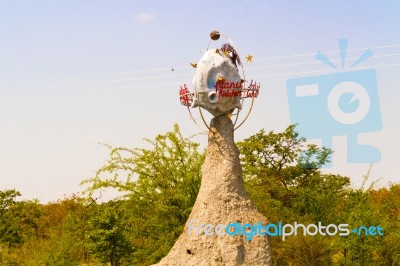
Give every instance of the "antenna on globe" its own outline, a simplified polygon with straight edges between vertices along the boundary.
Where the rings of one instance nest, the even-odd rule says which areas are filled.
[[[211,130],[203,114],[203,109],[207,111],[215,117],[227,115],[233,120],[234,130],[242,126],[249,116],[252,110],[254,99],[258,97],[260,84],[252,80],[249,82],[246,78],[244,70],[243,63],[240,58],[238,50],[230,39],[226,36],[217,31],[210,32],[210,38],[207,49],[203,56],[197,64],[191,63],[196,70],[193,80],[193,88],[189,89],[186,84],[180,85],[179,95],[181,104],[187,108],[192,120],[198,125],[197,121],[193,117],[191,109],[197,109],[200,115],[202,121],[207,128]],[[217,42],[221,36],[226,40],[219,48],[210,48],[210,43],[213,41]],[[245,116],[240,115],[244,110],[245,103],[250,100]],[[252,62],[252,55],[247,55],[247,62]]]

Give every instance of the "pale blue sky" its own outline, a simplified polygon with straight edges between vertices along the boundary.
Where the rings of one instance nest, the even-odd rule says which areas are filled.
[[[348,38],[348,58],[356,58],[369,47],[375,55],[359,66],[376,69],[384,130],[364,135],[366,142],[379,148],[382,153],[382,162],[374,166],[372,173],[374,179],[382,177],[381,185],[400,180],[398,166],[398,151],[400,147],[398,119],[400,93],[398,87],[400,83],[400,1],[141,1],[0,1],[0,189],[15,188],[27,199],[37,198],[44,202],[51,201],[81,190],[80,181],[91,176],[108,158],[107,150],[95,142],[102,141],[115,146],[122,145],[131,147],[144,145],[142,138],[151,138],[172,128],[177,121],[186,137],[199,131],[188,118],[186,111],[181,107],[177,96],[179,84],[190,83],[194,72],[187,63],[198,61],[207,45],[209,32],[216,29],[229,36],[236,45],[243,59],[249,53],[254,56],[254,63],[245,64],[246,77],[254,76],[261,82],[262,92],[256,102],[253,113],[245,125],[236,132],[236,139],[240,140],[261,129],[281,131],[290,123],[286,91],[286,79],[307,76],[309,72],[331,70],[313,58],[316,51],[329,52],[338,50],[337,39]],[[335,162],[328,171],[351,176],[354,186],[360,186],[362,174],[366,172],[369,164],[347,164],[343,156],[344,139],[340,137],[334,140]],[[326,53],[333,60],[339,60],[339,53]],[[201,136],[194,139],[204,144],[207,136]]]

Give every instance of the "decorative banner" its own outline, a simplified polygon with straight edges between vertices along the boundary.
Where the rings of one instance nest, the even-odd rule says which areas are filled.
[[[245,89],[244,90],[243,85],[244,81],[243,80],[239,82],[228,82],[223,79],[220,80],[215,83],[215,88],[218,98],[223,97],[231,97],[252,98],[257,98],[259,93],[260,86],[260,82],[257,86],[257,83],[252,80],[251,81],[250,85]],[[236,90],[239,89],[241,90]]]

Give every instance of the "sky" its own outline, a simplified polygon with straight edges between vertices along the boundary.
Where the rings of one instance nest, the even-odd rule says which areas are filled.
[[[174,123],[178,123],[184,136],[190,136],[200,131],[180,104],[178,96],[179,86],[186,83],[190,89],[195,69],[190,67],[190,62],[197,63],[209,44],[209,32],[217,29],[232,41],[243,59],[249,54],[253,55],[253,62],[243,62],[246,77],[261,83],[261,90],[249,119],[235,133],[236,140],[242,140],[263,128],[267,131],[281,132],[292,122],[288,97],[287,81],[311,76],[332,75],[350,71],[349,66],[369,48],[373,55],[351,71],[375,70],[381,128],[370,132],[359,132],[358,141],[376,147],[381,153],[380,162],[373,164],[369,181],[379,180],[378,186],[386,186],[391,182],[399,182],[398,153],[400,146],[398,121],[400,92],[400,1],[190,1],[73,1],[0,1],[0,190],[15,189],[21,192],[23,199],[38,199],[42,202],[54,201],[84,190],[79,182],[92,176],[108,160],[108,150],[97,142],[107,143],[113,146],[145,147],[144,139],[172,130]],[[360,187],[370,163],[349,163],[346,156],[346,132],[332,140],[334,153],[332,167],[323,169],[324,172],[350,176],[353,187]],[[340,39],[347,39],[346,63],[342,69],[338,43]],[[335,69],[315,59],[318,50],[339,67]],[[205,147],[207,135],[199,135],[193,139]],[[307,108],[303,111],[312,117],[321,111]],[[219,48],[225,39],[210,43],[210,48]],[[194,112],[195,119],[199,119],[198,113]],[[310,142],[320,143],[317,139]]]

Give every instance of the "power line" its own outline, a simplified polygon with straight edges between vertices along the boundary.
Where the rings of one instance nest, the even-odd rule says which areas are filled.
[[[101,74],[86,75],[66,77],[60,78],[49,79],[30,81],[31,82],[46,82],[50,81],[69,80],[76,79],[89,78],[93,78],[107,76],[119,75],[128,74],[143,73],[148,72],[171,71],[171,67],[167,68],[158,68],[139,70],[122,72],[118,72]],[[188,67],[184,66],[182,67],[172,67],[175,69],[190,68]],[[13,86],[15,84],[9,84],[9,86]]]
[[[100,89],[90,89],[70,90],[59,91],[43,92],[33,92],[14,94],[9,94],[9,96],[21,96],[42,95],[55,95],[70,94],[74,93],[99,92],[103,92],[116,90],[133,89],[156,87],[173,86],[182,85],[183,83],[179,82],[181,83],[174,83],[154,84],[142,85],[134,86],[116,87]],[[185,83],[189,83],[189,80],[188,82]]]
[[[185,83],[187,84],[191,81],[184,81],[186,82],[172,83],[156,84],[140,85],[136,86],[116,87],[100,89],[73,90],[64,91],[42,92],[34,92],[19,94],[12,94],[8,96],[18,96],[41,95],[56,95],[65,94],[93,92],[103,92],[116,90],[133,89],[137,89],[154,87],[175,86],[181,85]],[[296,75],[312,74],[319,73],[323,73],[335,71],[332,69],[327,70],[311,71],[297,72],[283,73],[279,74],[265,75],[253,76],[253,78],[270,77],[275,77],[291,75],[295,76]],[[391,67],[400,66],[400,64],[387,64],[385,65],[378,65],[365,67],[361,67],[351,68],[354,70],[366,69],[386,67]]]
[[[245,69],[255,69],[268,68],[272,68],[288,66],[306,65],[309,64],[317,64],[315,63],[321,64],[321,62],[316,60],[312,61],[304,62],[301,63],[287,64],[274,65],[270,65],[255,67],[248,67]],[[374,55],[373,58],[385,57],[394,56],[399,56],[400,54],[387,54],[385,55]],[[359,59],[359,57],[356,57],[352,58],[346,58],[346,60],[352,60]],[[342,60],[340,59],[332,59],[331,62],[339,62]]]
[[[262,58],[258,59],[254,59],[254,61],[272,60],[289,58],[298,57],[309,56],[313,56],[317,53],[314,52],[314,53],[301,54],[297,55],[293,55],[276,57]],[[346,50],[347,52],[363,50],[368,49],[378,49],[387,48],[400,47],[400,44],[395,44],[397,45],[391,45],[379,46],[367,48],[358,48]],[[328,54],[340,52],[339,50],[335,50],[337,51],[332,51],[324,52],[324,54]]]
[[[52,81],[69,80],[87,78],[91,78],[111,76],[118,75],[143,73],[150,72],[171,71],[171,67],[161,67],[163,68],[158,68],[139,70],[120,72],[100,74],[88,75],[76,76],[60,78],[42,80],[32,81],[27,82],[29,83],[47,82]],[[282,56],[276,57],[269,57],[254,59],[254,61],[261,61],[281,59],[309,56],[314,56],[315,52],[313,53],[309,53],[293,55]],[[400,47],[400,44],[396,44],[392,45],[388,45],[378,46],[367,48],[359,48],[351,49],[347,50],[347,52],[363,50],[368,49],[380,49],[387,48]],[[190,66],[173,66],[172,69],[190,69]],[[333,51],[324,52],[324,54],[328,54],[340,52],[337,50]],[[20,82],[18,83],[3,85],[6,86],[14,86],[20,84]],[[298,63],[299,65],[304,63]],[[376,57],[378,56],[373,56]],[[275,66],[270,66],[273,67]],[[247,68],[250,69],[252,68]],[[173,76],[175,75],[170,75]]]
[[[57,87],[74,86],[80,85],[97,84],[115,82],[129,81],[133,81],[153,79],[168,78],[180,76],[178,77],[185,77],[190,75],[190,73],[186,73],[182,74],[180,73],[173,75],[160,75],[156,76],[138,77],[134,78],[116,79],[112,80],[92,81],[72,83],[58,84],[40,85],[36,85],[26,86],[21,88],[17,87],[12,89],[17,90],[21,90],[33,88],[46,88],[50,87],[53,88]],[[299,63],[287,64],[271,65],[267,65],[255,67],[248,67],[245,69],[250,70],[257,69],[272,68],[303,65],[321,63],[315,60],[316,61],[311,61]],[[377,55],[373,57],[375,58],[394,56],[399,56],[400,54],[387,54],[383,55]],[[360,58],[358,56],[353,58],[347,58],[347,60],[352,60]],[[340,59],[335,59],[331,62],[336,62],[340,61]]]
[[[13,89],[18,90],[22,90],[32,88],[46,88],[50,87],[54,88],[55,87],[74,86],[81,85],[96,84],[105,83],[116,82],[129,81],[133,81],[151,79],[156,79],[173,77],[177,77],[177,75],[158,75],[160,76],[156,76],[140,77],[134,78],[118,79],[114,80],[94,81],[85,82],[71,83],[59,84],[53,85],[55,84],[43,85],[34,85],[30,86],[20,87],[13,88]],[[186,74],[182,75],[182,74],[179,76],[189,76],[189,74]]]
[[[294,72],[277,74],[267,75],[253,76],[253,78],[268,77],[274,77],[291,75],[310,74],[317,73],[331,72],[336,70],[334,69],[329,69],[327,70],[310,71],[300,72]],[[389,64],[385,65],[378,65],[374,66],[358,67],[352,68],[352,70],[365,69],[371,69],[383,67],[389,67],[400,66],[400,64]]]

